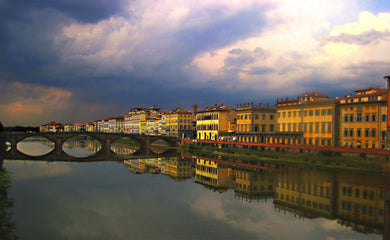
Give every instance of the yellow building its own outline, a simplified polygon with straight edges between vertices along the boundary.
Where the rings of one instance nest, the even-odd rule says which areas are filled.
[[[277,179],[275,174],[270,172],[259,170],[236,169],[236,178],[235,195],[242,198],[246,200],[257,199],[262,199],[274,196],[277,183]]]
[[[216,106],[208,107],[204,110],[196,112],[196,121],[197,139],[206,140],[219,140],[219,133],[227,133],[229,128],[232,124],[231,123],[236,121],[236,111],[232,108],[228,106],[224,105]]]
[[[194,136],[193,130],[191,129],[192,123],[192,113],[187,110],[179,108],[175,108],[177,109],[171,110],[166,114],[166,132],[167,136],[172,136],[186,138],[193,138]]]
[[[386,89],[370,88],[355,91],[355,95],[348,96],[340,100],[340,115],[339,119],[340,127],[340,146],[346,147],[365,148],[385,148],[386,144],[387,105]]]
[[[276,109],[268,106],[264,107],[260,105],[257,106],[252,104],[248,105],[250,104],[242,106],[242,105],[236,107],[237,117],[237,129],[236,134],[238,137],[238,141],[246,142],[267,143],[267,137],[274,135],[270,134],[276,131],[277,120],[276,115]]]
[[[192,177],[192,163],[191,159],[184,159],[176,157],[169,157],[165,163],[165,166],[164,173],[177,181],[183,181]]]
[[[278,143],[291,144],[315,145],[320,146],[335,146],[338,141],[337,121],[338,117],[337,99],[333,99],[329,100],[327,96],[317,93],[306,93],[294,100],[283,99],[276,103],[278,131],[286,133],[302,133],[302,138],[296,138],[296,137],[279,139]]]
[[[380,188],[380,186],[348,183],[340,183],[338,195],[339,195],[337,208],[338,210],[338,222],[353,228],[361,232],[370,233],[382,233],[385,219],[385,196],[387,189]]]
[[[218,162],[201,158],[197,158],[196,162],[195,173],[195,182],[211,187],[215,189],[222,189],[226,190],[229,189],[234,188],[235,184],[234,179],[235,171],[230,168],[222,167]]]
[[[274,201],[276,207],[282,209],[297,213],[302,216],[310,218],[324,217],[332,219],[336,217],[337,183],[313,172],[307,171],[303,172],[295,172],[279,175],[279,181],[276,190]]]

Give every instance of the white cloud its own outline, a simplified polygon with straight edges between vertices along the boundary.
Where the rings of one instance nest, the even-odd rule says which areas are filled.
[[[169,71],[182,71],[187,77],[186,84],[195,86],[211,82],[222,89],[264,89],[276,91],[287,85],[294,85],[294,89],[288,89],[288,94],[299,93],[306,90],[303,82],[316,81],[313,76],[332,82],[336,82],[344,78],[357,78],[361,75],[378,71],[386,71],[386,67],[390,62],[390,58],[387,53],[390,49],[389,39],[390,13],[382,13],[375,15],[366,11],[360,12],[359,6],[360,2],[356,0],[331,1],[325,0],[314,1],[304,0],[294,1],[286,0],[248,1],[134,1],[130,3],[126,14],[112,16],[95,24],[86,24],[75,22],[63,29],[63,33],[56,38],[59,43],[68,42],[63,58],[64,62],[80,61],[93,67],[94,71],[86,73],[98,75],[102,73],[119,74],[126,72],[136,72],[149,76],[163,64],[177,64],[181,66],[170,66]],[[238,36],[237,40],[221,47],[218,43],[212,49],[182,44],[187,39],[179,38],[180,34],[196,34],[198,30],[229,19],[240,11],[248,11],[258,7],[259,16],[265,17],[265,25],[254,30],[247,36]],[[350,35],[358,36],[365,33],[364,44],[359,45]],[[191,62],[181,62],[179,58],[187,51]],[[371,68],[372,62],[381,62],[381,67]],[[232,49],[240,49],[245,55],[232,53]],[[267,57],[257,54],[257,48],[267,53]],[[201,41],[205,41],[205,35],[194,35]],[[158,78],[161,73],[148,78]],[[358,21],[352,21],[358,16]],[[214,31],[224,31],[223,28]]]

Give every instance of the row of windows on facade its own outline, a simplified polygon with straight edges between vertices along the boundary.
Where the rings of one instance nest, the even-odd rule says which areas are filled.
[[[372,129],[366,128],[364,130],[364,137],[369,137],[376,138],[377,129],[375,128],[370,128]],[[351,128],[345,128],[344,131],[344,137],[354,137],[355,129]],[[357,128],[356,131],[356,137],[363,137],[362,133],[362,129],[361,128]],[[382,131],[381,134],[381,139],[385,139],[386,137],[386,131]]]
[[[355,111],[359,112],[363,111],[363,108],[362,106],[352,107],[354,106],[347,106],[343,109],[346,111],[353,111],[357,110]],[[375,105],[368,105],[364,107],[365,110],[371,110],[369,109],[376,110],[377,108],[377,106]]]
[[[238,115],[237,116],[237,120],[244,120],[251,119],[252,115],[252,114],[240,114]],[[259,114],[253,114],[253,117],[256,120],[260,119],[259,118]],[[266,114],[261,114],[261,118],[262,120],[266,120]],[[274,119],[274,115],[272,114],[270,115],[269,116],[269,120],[273,120]]]
[[[196,170],[206,172],[212,174],[216,174],[218,173],[218,169],[216,168],[206,166],[198,165],[196,166]]]
[[[258,190],[257,185],[253,185],[253,190],[255,191],[260,190],[258,191],[263,191],[267,190],[268,191],[272,191],[273,189],[272,185],[264,186],[265,185],[260,185],[260,187]],[[236,183],[236,188],[242,189],[245,190],[250,190],[250,185],[247,186],[246,184]]]
[[[188,129],[189,130],[191,129],[191,125],[179,125],[179,127],[176,125],[172,125],[174,126],[167,126],[167,129],[170,129],[175,130],[177,129],[184,130],[182,129],[186,130]]]
[[[374,199],[375,192],[371,190],[367,190],[353,189],[356,191],[353,191],[352,187],[345,187],[345,185],[342,189],[342,194],[345,196],[349,196],[357,198],[363,197],[361,198],[371,200],[373,201]],[[378,196],[379,200],[383,200],[385,196],[385,194],[383,191],[379,191]]]
[[[322,197],[325,196],[328,198],[330,197],[330,188],[328,187],[320,186],[318,189],[318,186],[314,185],[306,185],[290,184],[286,184],[284,187],[283,184],[279,184],[279,187],[287,190],[298,191],[302,193],[306,193],[314,196],[318,196],[318,195]]]
[[[331,133],[332,131],[332,122],[310,122],[308,123],[284,123],[278,124],[279,126],[280,131],[285,132],[295,131],[312,132],[320,133],[320,132],[324,133],[326,132]],[[320,128],[321,125],[321,130]]]
[[[217,124],[200,124],[202,125],[197,125],[196,128],[196,130],[217,130],[219,129],[219,125]]]
[[[180,119],[179,123],[180,122],[181,123],[191,123],[191,120],[189,119]],[[177,119],[172,120],[172,121],[168,119],[167,122],[167,124],[174,123],[178,123],[178,119],[177,121]]]
[[[205,183],[207,185],[217,186],[218,184],[218,179],[212,178],[198,174],[197,172],[195,175],[195,181],[202,183]]]
[[[345,114],[344,117],[344,122],[355,122],[353,121],[360,122],[364,121],[367,122],[376,122],[377,120],[377,115],[374,113],[369,114],[365,114],[364,118],[363,119],[362,113],[357,113],[356,117],[354,114]],[[382,116],[382,121],[387,121],[387,116],[388,115],[384,114]]]
[[[218,113],[211,113],[207,114],[203,114],[197,115],[197,120],[214,120],[219,119],[219,117]]]
[[[257,132],[265,132],[266,130],[266,125],[264,124],[258,125],[260,124],[238,124],[237,127],[238,132],[252,132],[250,131]],[[273,132],[274,130],[274,125],[272,124],[270,125],[269,126],[269,131]],[[261,128],[258,127],[260,126]]]
[[[344,199],[341,203],[341,209],[344,210],[350,211],[352,210],[354,211],[354,215],[358,215],[360,212],[363,216],[364,215],[374,216],[375,211],[373,206],[368,206],[363,204],[355,203],[349,202],[351,201],[344,201]],[[379,216],[383,216],[384,214],[384,210],[381,208],[378,209],[378,214]],[[353,203],[353,208],[352,209],[352,205]]]
[[[278,194],[276,192],[276,197],[279,195],[280,195],[280,200],[284,200],[289,201],[292,203],[300,204],[301,205],[305,205],[309,207],[317,208],[321,210],[330,211],[330,206],[327,204],[319,203],[316,201],[306,200],[305,198],[290,196],[286,194],[284,197],[284,194]]]
[[[333,114],[333,110],[331,109],[318,109],[316,110],[303,110],[303,116],[330,116]],[[302,111],[285,111],[283,112],[278,112],[278,117],[286,118],[286,115],[289,119],[291,117],[302,117]]]

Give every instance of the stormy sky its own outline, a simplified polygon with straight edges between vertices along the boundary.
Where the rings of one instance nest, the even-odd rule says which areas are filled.
[[[370,87],[386,87],[383,76],[390,75],[390,2],[380,0],[365,1],[361,0],[266,0],[256,1],[248,0],[236,1],[214,0],[210,1],[174,0],[147,1],[141,0],[0,0],[0,120],[5,126],[22,125],[39,125],[51,121],[66,123],[73,122],[87,122],[113,115],[124,115],[131,107],[157,105],[164,110],[179,107],[190,109],[195,102],[202,109],[210,105],[223,103],[232,106],[245,102],[258,102],[274,104],[277,98],[295,97],[307,91],[316,91],[331,97],[346,95],[358,89]]]

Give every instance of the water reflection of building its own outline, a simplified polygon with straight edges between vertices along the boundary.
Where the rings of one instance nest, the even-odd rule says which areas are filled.
[[[372,184],[358,184],[340,180],[336,177],[331,177],[323,175],[318,172],[302,171],[297,172],[288,172],[279,175],[279,179],[274,199],[275,208],[297,214],[300,217],[312,218],[323,217],[330,219],[336,219],[339,224],[347,226],[358,232],[369,233],[383,234],[384,239],[389,239],[388,228],[390,216],[390,208],[385,204],[386,194],[390,187],[386,185]]]
[[[212,160],[208,160],[203,158],[197,158],[196,163],[195,178],[195,182],[208,186],[215,190],[222,191],[226,191],[227,189],[231,189],[235,187],[235,171],[227,165],[223,165],[223,164]]]
[[[385,200],[385,196],[386,190],[375,185],[340,183],[338,195],[339,195],[338,204],[338,223],[351,227],[357,231],[367,233],[382,233],[385,218],[384,214]]]
[[[246,200],[258,199],[265,199],[270,198],[274,196],[277,183],[277,179],[275,174],[271,172],[263,170],[247,169],[236,169],[236,174],[235,197],[239,197]]]
[[[144,173],[159,174],[161,173],[162,165],[165,165],[165,162],[161,160],[163,159],[161,158],[147,158],[143,159],[124,160],[124,165],[129,168],[130,171],[134,173],[140,174]]]
[[[277,209],[281,209],[296,213],[301,216],[309,218],[325,217],[331,219],[336,218],[337,187],[338,187],[334,180],[324,178],[313,172],[305,171],[306,172],[301,172],[286,174],[280,174],[275,196],[274,201],[275,206]]]
[[[192,177],[192,163],[191,159],[178,157],[174,156],[176,157],[171,157],[166,160],[165,164],[165,168],[163,172],[164,174],[169,176],[177,181],[184,181]]]
[[[135,152],[139,149],[131,146],[120,144],[112,144],[111,147],[111,149],[115,154],[120,155],[131,155],[135,153]]]

